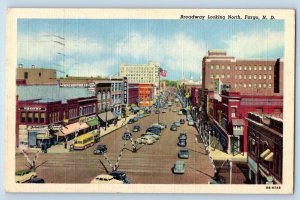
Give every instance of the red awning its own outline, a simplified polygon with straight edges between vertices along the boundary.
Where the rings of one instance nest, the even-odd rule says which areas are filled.
[[[83,123],[75,122],[77,123],[70,124],[65,127],[61,128],[63,129],[59,131],[56,133],[56,135],[61,136],[65,136],[80,130],[86,129],[90,126],[87,125],[89,124]]]

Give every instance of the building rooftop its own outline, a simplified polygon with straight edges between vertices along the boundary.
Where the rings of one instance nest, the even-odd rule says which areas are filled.
[[[87,88],[77,87],[67,87],[69,88],[64,87],[60,87],[57,85],[29,85],[27,86],[23,85],[19,85],[21,86],[17,86],[17,90],[16,94],[18,95],[18,99],[21,101],[29,100],[34,99],[41,99],[38,101],[43,102],[49,102],[58,101],[66,99],[73,99],[83,97],[89,97],[94,96],[94,95],[88,92]]]

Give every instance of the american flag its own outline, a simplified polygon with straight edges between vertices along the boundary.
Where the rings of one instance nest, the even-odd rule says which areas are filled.
[[[165,77],[167,76],[167,71],[162,69],[160,71],[160,76]]]

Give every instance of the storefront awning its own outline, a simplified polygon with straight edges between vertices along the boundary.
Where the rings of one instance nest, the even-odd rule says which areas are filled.
[[[232,119],[232,125],[235,126],[244,126],[244,120],[242,119]]]
[[[260,156],[262,158],[266,161],[270,162],[274,160],[273,159],[274,153],[269,150],[271,149],[268,149],[264,151]]]
[[[45,133],[38,133],[36,139],[40,139],[41,140],[45,139],[49,139],[53,138],[53,136],[49,134]]]
[[[140,108],[136,106],[131,108],[133,109],[131,110],[138,111],[140,110]]]
[[[98,120],[96,119],[94,119],[86,122],[90,127],[98,125]]]
[[[104,122],[106,122],[106,118],[108,122],[109,121],[113,119],[116,119],[118,117],[110,111],[109,112],[105,112],[98,115],[100,119]]]
[[[87,125],[89,124],[83,123],[75,122],[77,123],[70,124],[65,127],[61,128],[63,129],[59,131],[55,134],[58,136],[66,136],[70,134],[81,130],[86,129],[90,126]]]

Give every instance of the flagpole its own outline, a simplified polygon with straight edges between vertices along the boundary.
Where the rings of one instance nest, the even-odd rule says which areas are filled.
[[[159,66],[158,75],[158,79],[159,77],[158,84],[158,92],[159,90],[158,95],[158,111],[159,111],[158,114],[158,123],[159,125],[160,117],[160,109],[159,109],[160,105],[160,77],[161,69]]]

